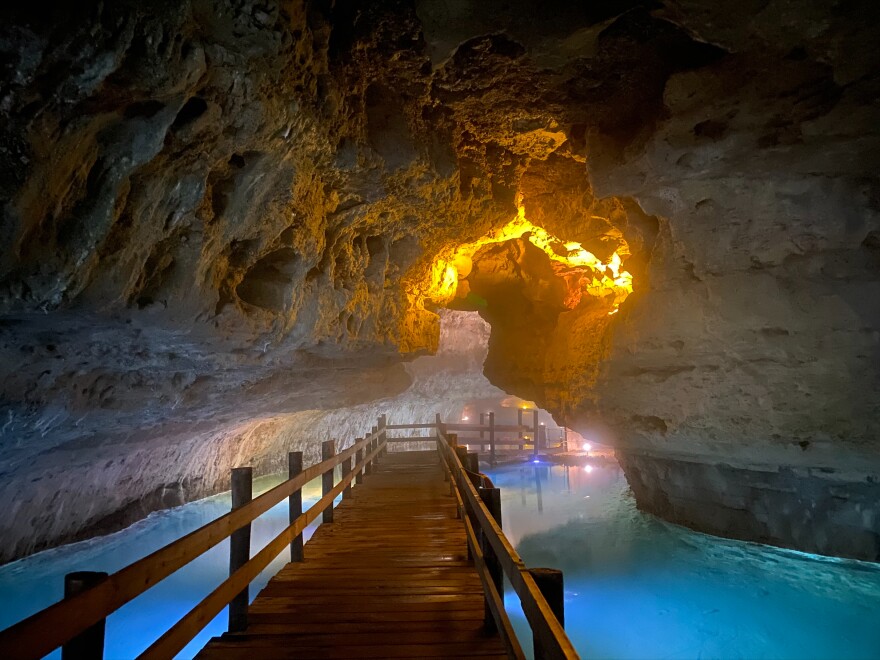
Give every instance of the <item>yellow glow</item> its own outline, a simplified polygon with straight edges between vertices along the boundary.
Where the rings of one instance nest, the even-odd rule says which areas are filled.
[[[545,252],[552,261],[560,266],[560,274],[580,276],[569,280],[570,293],[565,304],[571,308],[576,306],[584,293],[602,299],[609,297],[613,308],[608,314],[616,313],[619,305],[632,291],[632,275],[622,268],[622,258],[616,251],[606,263],[602,261],[578,242],[561,240],[526,219],[524,206],[519,205],[517,216],[502,228],[492,231],[475,241],[441,253],[433,264],[429,297],[439,304],[447,304],[455,295],[460,277],[459,267],[468,266],[464,277],[469,273],[472,256],[481,248],[487,245],[520,238],[527,234],[530,243]]]

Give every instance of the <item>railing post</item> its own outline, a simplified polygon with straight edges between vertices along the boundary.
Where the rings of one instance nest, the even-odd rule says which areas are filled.
[[[301,489],[298,489],[288,497],[289,509],[289,523],[293,524],[296,519],[302,514],[302,494]],[[289,452],[289,479],[293,479],[301,473],[303,468],[303,452]],[[300,532],[291,542],[290,547],[290,562],[302,562],[304,557],[303,550],[303,537]]]
[[[325,496],[332,491],[334,483],[334,469],[332,468],[322,473],[322,496]],[[335,442],[333,439],[322,442],[322,461],[329,460],[335,456]],[[323,523],[333,523],[333,503],[331,502],[327,508],[323,510],[322,519]]]
[[[374,440],[372,436],[376,433],[377,427],[373,426],[371,430],[370,440],[366,443],[365,448],[365,456],[368,456],[372,452],[374,445]],[[371,475],[373,471],[373,460],[369,459],[366,463],[364,470],[364,475]]]
[[[474,473],[479,473],[479,456],[478,452],[467,452],[466,455],[465,467],[470,471]]]
[[[435,425],[437,428],[438,436],[447,436],[447,429],[446,424],[442,422],[440,413],[435,413]]]
[[[229,572],[230,576],[245,564],[250,558],[251,523],[247,523],[230,535],[230,551]],[[252,500],[253,472],[252,467],[241,467],[232,469],[231,488],[232,510],[240,508]],[[240,632],[246,629],[248,624],[248,604],[249,587],[245,586],[229,603],[228,612],[228,632]]]
[[[456,444],[453,448],[453,450],[458,457],[464,469],[469,469],[469,465],[468,454],[466,447],[460,446]]]
[[[479,432],[479,435],[481,443],[480,447],[482,450],[483,446],[482,442],[484,439],[484,432],[482,428],[485,422],[485,413],[480,413],[479,418],[479,424],[481,428]]]
[[[450,449],[455,453],[455,447],[457,447],[457,434],[447,434],[445,440],[439,437],[438,442],[446,442]],[[456,475],[453,471],[453,464],[448,462],[448,475],[450,484],[449,489],[449,494],[454,495]]]
[[[103,656],[105,639],[105,625],[106,619],[102,619],[63,645],[61,654],[63,660],[101,660]],[[100,583],[108,577],[108,573],[104,572],[80,571],[66,574],[64,578],[64,599],[70,598]]]
[[[490,577],[503,601],[503,570],[500,562],[487,538],[485,533],[481,530],[479,538],[482,552]],[[500,528],[502,523],[500,488],[479,488],[478,491],[483,502]],[[494,631],[497,627],[487,598],[485,602],[484,623],[487,629]]]
[[[360,466],[364,456],[364,452],[363,448],[356,449],[355,460],[355,465]],[[358,485],[363,483],[363,479],[364,467],[357,467],[357,473],[355,479],[355,484]],[[356,438],[356,444],[361,442],[364,439],[360,438]]]
[[[518,440],[523,440],[523,432],[521,427],[523,426],[523,408],[519,407],[517,409],[517,424],[519,428],[518,431]]]
[[[533,456],[536,457],[538,450],[538,430],[539,426],[538,417],[538,409],[537,407],[533,409]]]
[[[560,625],[564,627],[564,585],[563,574],[561,570],[546,568],[533,568],[528,570],[545,599]],[[540,660],[546,656],[539,645],[538,638],[534,636],[534,656],[536,660]]]
[[[343,460],[342,467],[342,480],[346,479],[352,471],[352,460],[350,456]],[[352,485],[350,480],[343,490],[343,499],[348,499],[351,497]]]
[[[377,444],[381,442],[387,441],[387,432],[386,428],[387,426],[387,418],[385,414],[379,416],[378,424],[380,435],[377,440]],[[378,455],[384,455],[387,451],[387,442],[386,443],[383,448]]]
[[[491,466],[496,466],[495,427],[495,417],[494,412],[489,412],[489,423],[490,461]]]

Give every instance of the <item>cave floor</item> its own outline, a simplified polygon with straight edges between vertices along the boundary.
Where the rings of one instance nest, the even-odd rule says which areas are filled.
[[[334,510],[334,523],[321,525],[305,546],[303,562],[287,564],[264,588],[250,606],[247,630],[214,638],[204,648],[197,658],[346,658],[507,657],[501,639],[483,629],[484,601],[480,578],[467,558],[464,526],[455,517],[456,505],[443,476],[436,451],[389,453],[381,459],[381,465]]]

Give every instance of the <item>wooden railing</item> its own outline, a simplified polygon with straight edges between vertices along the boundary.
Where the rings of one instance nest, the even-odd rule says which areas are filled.
[[[564,630],[563,583],[561,570],[527,567],[502,531],[500,492],[486,475],[480,473],[477,454],[460,445],[458,436],[449,430],[479,430],[481,425],[465,424],[444,424],[438,414],[434,423],[386,425],[387,430],[434,429],[434,438],[423,436],[401,438],[397,441],[435,442],[457,503],[459,515],[465,524],[469,557],[474,563],[484,588],[486,603],[486,622],[499,632],[511,658],[524,658],[521,645],[514,632],[504,607],[504,575],[508,579],[519,600],[532,632],[535,659],[568,659],[580,658]],[[490,416],[490,428],[499,429]],[[470,437],[461,441],[476,444]],[[516,431],[521,427],[513,426],[509,429]]]
[[[454,432],[460,435],[459,440],[460,444],[477,445],[482,452],[488,447],[488,458],[490,465],[494,466],[497,462],[497,448],[512,447],[525,451],[528,445],[533,456],[537,456],[539,451],[546,452],[564,451],[568,449],[566,440],[561,440],[555,445],[548,440],[546,427],[538,422],[538,412],[534,409],[518,409],[518,424],[495,424],[494,412],[480,413],[480,423],[441,423],[438,415],[434,423],[406,424],[388,424],[387,431],[441,429],[445,432]],[[388,443],[417,442],[432,441],[432,437],[414,435],[401,437],[388,437]],[[531,426],[521,423],[525,412],[533,413]],[[499,434],[514,434],[518,434],[516,438],[506,437],[499,437]],[[524,436],[531,433],[530,439]],[[470,435],[460,436],[465,433]]]
[[[446,469],[459,506],[459,514],[465,521],[470,555],[473,559],[486,593],[487,620],[490,616],[507,647],[509,655],[514,658],[525,657],[504,609],[503,595],[504,575],[508,579],[521,604],[532,631],[535,659],[579,658],[564,630],[563,584],[561,571],[550,569],[528,569],[502,531],[500,492],[485,475],[479,474],[474,454],[468,454],[465,448],[457,446],[457,436],[444,431],[442,424],[437,424],[437,447]]]
[[[363,475],[371,473],[373,465],[387,449],[385,423],[383,415],[371,433],[336,455],[333,441],[324,442],[321,462],[302,470],[302,452],[290,453],[290,479],[254,499],[245,492],[242,504],[228,513],[76,594],[66,598],[0,632],[0,658],[40,658],[62,645],[66,656],[74,657],[85,643],[99,643],[98,656],[103,645],[103,634],[95,638],[94,629],[103,626],[106,617],[230,536],[230,576],[146,650],[141,658],[168,658],[182,650],[226,605],[230,603],[230,629],[246,626],[248,585],[289,545],[292,561],[302,560],[302,532],[321,514],[332,520],[333,502],[337,495],[350,493],[352,480],[359,484]],[[290,525],[253,557],[249,559],[250,523],[286,498],[290,506]],[[320,475],[322,479],[322,498],[304,513],[301,509],[301,488]],[[343,465],[341,480],[334,485],[334,467]],[[236,492],[232,504],[236,507]]]

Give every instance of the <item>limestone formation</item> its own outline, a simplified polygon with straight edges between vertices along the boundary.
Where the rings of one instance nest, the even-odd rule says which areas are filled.
[[[365,419],[398,394],[455,405],[442,383],[403,363],[437,350],[441,306],[478,310],[492,327],[485,373],[496,386],[549,408],[561,422],[583,431],[603,424],[612,435],[639,506],[668,519],[718,534],[845,556],[880,559],[880,187],[880,72],[876,64],[878,8],[867,0],[722,2],[613,0],[605,3],[402,0],[315,2],[260,0],[169,0],[147,3],[20,3],[0,10],[0,498],[10,504],[1,527],[0,561],[124,524],[150,511],[223,489],[229,468],[247,458],[266,471],[288,447],[305,445],[332,422]],[[632,280],[633,294],[619,300],[589,290],[605,270],[561,264],[569,242],[608,264],[615,253]],[[495,244],[484,240],[519,216],[556,238],[548,253],[525,234]],[[479,246],[448,273],[445,257],[471,243]]]

